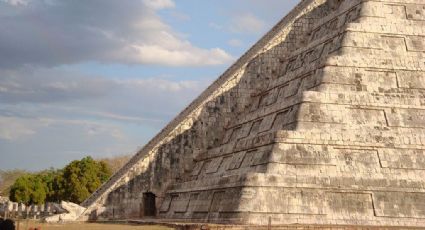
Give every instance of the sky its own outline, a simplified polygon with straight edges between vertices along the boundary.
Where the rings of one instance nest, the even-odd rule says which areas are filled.
[[[0,170],[23,169],[34,171],[50,168],[60,168],[71,161],[87,156],[101,158],[134,153],[146,143],[187,105],[294,7],[300,0],[83,0],[0,0]]]

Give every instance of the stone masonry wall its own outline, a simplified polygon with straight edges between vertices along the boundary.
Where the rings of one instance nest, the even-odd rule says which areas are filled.
[[[420,15],[423,7],[416,2],[405,3],[406,12],[397,11],[399,20],[394,20],[394,7],[401,7],[390,1],[364,1],[358,5],[354,3],[338,16],[331,15],[314,25],[310,37],[311,43],[294,51],[281,62],[282,72],[280,77],[262,89],[251,113],[235,121],[229,130],[230,136],[237,135],[229,146],[208,151],[199,163],[207,170],[200,170],[196,180],[176,185],[170,192],[169,201],[164,203],[161,209],[164,218],[186,219],[202,221],[261,224],[267,224],[269,216],[276,223],[383,225],[424,226],[423,172],[421,167],[424,156],[422,101],[424,96],[422,87],[424,62],[421,38],[416,37],[423,29],[418,19],[412,20],[409,11]],[[389,18],[394,22],[392,31],[386,28]],[[284,84],[293,79],[298,82],[295,87]],[[296,99],[284,95],[293,95],[294,89],[301,95]],[[369,32],[371,28],[382,30]]]
[[[304,0],[293,11],[280,22],[217,80],[203,93],[180,114],[137,154],[128,163],[97,191],[83,203],[83,205],[96,207],[100,204],[105,203],[109,193],[114,190],[119,190],[120,186],[125,185],[133,178],[139,175],[140,181],[144,174],[145,179],[142,190],[148,191],[151,186],[152,171],[158,157],[158,150],[167,144],[191,133],[188,129],[199,123],[204,123],[203,118],[199,119],[200,114],[206,106],[214,107],[214,101],[221,100],[225,97],[222,95],[237,84],[244,73],[247,62],[258,54],[266,51],[272,47],[274,43],[281,41],[290,32],[297,31],[297,29],[292,30],[293,21],[305,13],[313,9],[323,1],[318,1]],[[243,100],[237,97],[243,93],[233,91],[228,101],[233,101],[233,104],[241,104]],[[174,169],[191,168],[193,156],[189,156],[188,165],[182,167],[174,165]],[[161,181],[167,182],[166,175],[161,175]],[[193,151],[195,155],[199,149],[192,148],[188,151]],[[227,108],[228,112],[232,113],[236,110]],[[291,46],[296,39],[292,38]],[[229,102],[226,102],[226,107],[230,106]],[[214,117],[222,116],[219,114]],[[199,139],[208,139],[204,137]],[[177,153],[172,155],[176,157]],[[195,121],[200,121],[195,124]]]
[[[104,205],[102,216],[106,218],[143,218],[143,193],[148,191],[157,194],[157,216],[167,220],[266,225],[270,219],[275,224],[333,224],[401,226],[425,226],[425,79],[425,3],[421,0],[324,0],[320,1],[303,1],[249,52],[233,68],[239,67],[211,92],[207,90],[208,97],[201,96],[202,102],[173,130],[166,135],[142,158],[134,157],[138,162],[122,170],[121,179],[114,179],[86,202],[94,208]]]

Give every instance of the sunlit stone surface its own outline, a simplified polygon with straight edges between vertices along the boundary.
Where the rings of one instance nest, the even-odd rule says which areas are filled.
[[[159,219],[174,221],[267,225],[270,220],[272,224],[312,224],[402,226],[425,226],[425,1],[418,0],[304,0],[188,107],[172,121],[125,166],[83,204],[88,208],[86,215],[93,219],[139,219],[154,215]]]

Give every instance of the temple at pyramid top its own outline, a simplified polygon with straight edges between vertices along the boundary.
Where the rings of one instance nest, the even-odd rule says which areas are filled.
[[[299,224],[409,226],[425,226],[425,0],[303,0],[269,32],[146,145],[121,169],[82,204],[88,208],[83,218],[100,219],[140,219],[153,217],[169,221],[264,225]]]

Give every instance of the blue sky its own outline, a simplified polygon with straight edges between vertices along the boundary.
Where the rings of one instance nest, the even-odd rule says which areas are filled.
[[[299,0],[215,0],[95,0],[79,1],[57,0],[0,0],[0,158],[0,169],[20,169],[37,170],[53,167],[61,167],[70,161],[89,155],[97,158],[134,153],[150,139],[241,55],[297,4]]]

